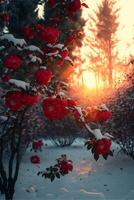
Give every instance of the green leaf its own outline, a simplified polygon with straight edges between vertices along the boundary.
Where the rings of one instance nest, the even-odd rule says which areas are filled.
[[[50,178],[51,182],[53,182],[55,178],[55,175],[53,174],[52,173]]]
[[[94,146],[91,150],[91,151],[94,155],[95,152],[95,150]]]
[[[108,157],[108,153],[107,155],[103,155],[103,157],[106,161]]]
[[[60,179],[60,175],[61,174],[57,173],[54,175],[59,179]]]
[[[99,159],[99,155],[98,154],[94,154],[94,159],[97,161]]]
[[[90,144],[89,145],[88,143],[87,148],[89,151],[92,147],[92,145]]]
[[[111,151],[110,150],[109,155],[113,157],[113,151]]]
[[[89,141],[86,141],[84,145],[85,145],[85,146],[89,144]]]

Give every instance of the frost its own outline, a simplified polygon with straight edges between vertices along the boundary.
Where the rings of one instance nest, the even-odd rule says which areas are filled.
[[[11,34],[5,34],[1,36],[0,35],[0,39],[3,40],[8,40],[6,41],[11,42],[16,46],[21,46],[21,47],[26,45],[26,41],[23,39],[17,39]]]
[[[28,85],[30,84],[23,81],[14,79],[10,79],[9,82],[10,83],[15,85],[16,86],[25,90],[28,88],[29,88],[30,85]]]
[[[32,51],[36,51],[42,54],[44,54],[43,51],[39,50],[41,49],[34,45],[30,45],[24,48],[27,50]]]

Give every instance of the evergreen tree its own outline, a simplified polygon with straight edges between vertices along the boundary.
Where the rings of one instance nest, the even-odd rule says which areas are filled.
[[[114,0],[103,0],[101,4],[102,5],[99,5],[94,17],[90,17],[91,21],[89,22],[90,26],[89,30],[89,34],[91,33],[91,38],[89,35],[88,41],[88,43],[91,49],[91,52],[89,57],[92,64],[93,63],[94,65],[93,69],[98,75],[98,79],[100,75],[101,76],[109,87],[113,87],[113,65],[117,56],[115,49],[116,46],[118,41],[117,38],[116,33],[118,29],[118,21],[117,23],[118,15],[118,10],[116,7],[116,1]]]

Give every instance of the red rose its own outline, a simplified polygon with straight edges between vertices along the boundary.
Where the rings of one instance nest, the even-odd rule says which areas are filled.
[[[43,145],[43,144],[42,140],[40,140],[39,139],[38,144],[41,148]]]
[[[7,95],[5,97],[5,103],[8,108],[10,108],[11,111],[16,112],[22,109],[23,108],[22,97],[22,92],[18,91],[14,91],[7,93]]]
[[[113,114],[109,111],[97,111],[96,116],[96,121],[100,122],[101,123],[102,123],[110,119],[112,115]]]
[[[100,154],[103,155],[108,155],[110,151],[111,144],[111,140],[104,138],[103,139],[97,140],[96,145],[96,152],[99,156]]]
[[[33,95],[35,96],[25,93],[23,93],[22,96],[22,103],[26,106],[31,106],[35,105],[38,101],[39,97],[38,95]]]
[[[34,150],[38,150],[39,146],[37,141],[35,141],[32,143],[32,147]]]
[[[23,33],[25,38],[30,40],[34,38],[34,34],[32,30],[29,26],[25,26],[23,29]]]
[[[36,31],[39,32],[44,30],[45,26],[43,24],[37,23],[35,26]]]
[[[51,8],[55,6],[56,4],[56,0],[48,0],[48,6]]]
[[[67,108],[67,101],[59,98],[52,98],[51,97],[44,99],[44,100],[42,104],[43,110],[46,117],[51,120],[58,120],[63,118],[67,115],[67,111],[66,106]]]
[[[79,120],[80,119],[80,115],[78,111],[77,110],[73,110],[75,111],[72,111],[72,114],[75,120]]]
[[[32,156],[31,155],[30,161],[31,159],[31,163],[35,164],[39,164],[40,162],[40,157],[36,155]]]
[[[97,114],[95,109],[94,111],[90,111],[86,116],[85,118],[85,122],[88,123],[95,122],[96,120],[96,116]]]
[[[54,28],[50,26],[45,26],[47,27],[43,27],[45,28],[38,33],[38,38],[43,42],[49,43],[52,44],[56,43],[56,41],[57,41],[60,34],[60,31],[56,28]]]
[[[66,100],[68,101],[68,107],[72,107],[76,106],[76,102],[74,100],[70,99]]]
[[[4,63],[5,67],[10,68],[8,69],[16,70],[21,66],[22,62],[22,60],[20,56],[16,55],[9,55],[4,58]]]
[[[35,150],[42,149],[40,148],[44,145],[43,144],[42,140],[38,140],[40,141],[34,141],[32,144],[32,148]]]
[[[36,71],[35,74],[35,78],[39,85],[47,85],[49,81],[50,81],[52,76],[52,72],[50,70],[40,69]]]
[[[2,17],[3,22],[8,22],[9,20],[9,15],[5,13],[6,14],[2,14],[1,19]]]
[[[3,82],[7,82],[12,78],[8,75],[3,75],[5,76],[1,76],[3,77],[1,78]]]
[[[67,50],[62,50],[64,51],[60,52],[61,57],[64,58],[68,57],[69,53]]]
[[[73,166],[72,163],[65,161],[63,161],[59,164],[61,165],[60,168],[61,172],[63,172],[68,173],[68,172],[73,170]]]
[[[79,0],[75,0],[71,1],[71,2],[69,6],[69,11],[74,12],[76,12],[80,10],[81,6],[81,1]]]
[[[57,66],[60,67],[63,65],[64,61],[64,59],[58,59],[56,62]]]

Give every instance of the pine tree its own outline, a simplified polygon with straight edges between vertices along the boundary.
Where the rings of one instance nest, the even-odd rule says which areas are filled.
[[[99,5],[94,17],[91,16],[91,21],[89,22],[90,26],[89,30],[91,33],[91,38],[89,35],[88,42],[89,46],[91,49],[91,54],[89,57],[91,61],[95,66],[96,67],[92,69],[97,73],[98,71],[98,77],[99,79],[99,75],[103,78],[110,88],[111,87],[113,86],[113,65],[115,61],[117,54],[115,50],[118,41],[117,38],[116,33],[118,29],[118,8],[116,8],[116,1],[114,0],[103,0],[101,4],[102,5]]]

